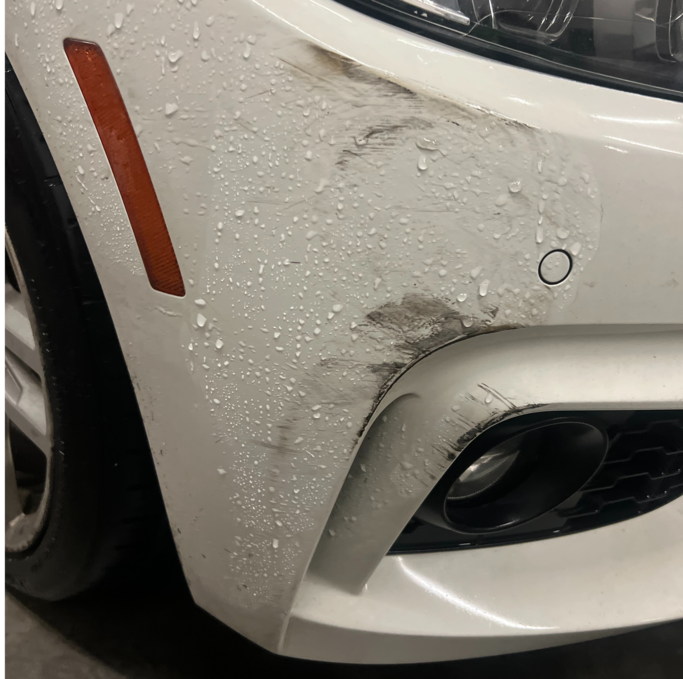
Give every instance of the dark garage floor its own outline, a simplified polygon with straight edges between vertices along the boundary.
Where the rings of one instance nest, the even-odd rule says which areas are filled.
[[[10,594],[6,598],[6,679],[208,679],[233,676],[274,677],[280,676],[319,677],[323,671],[327,679],[408,678],[430,679],[438,677],[477,679],[499,678],[606,679],[683,679],[683,621],[606,639],[529,653],[448,663],[390,667],[324,665],[276,657],[251,644],[193,605],[186,588],[180,583],[155,592],[123,594],[103,591],[95,592],[61,603],[39,602]]]

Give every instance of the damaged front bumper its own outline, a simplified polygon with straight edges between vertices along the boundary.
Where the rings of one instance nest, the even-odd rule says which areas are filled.
[[[342,516],[357,517],[337,530],[334,509],[369,421],[386,394],[438,358],[481,346],[487,358],[481,370],[513,370],[506,336],[551,330],[541,344],[561,362],[579,345],[573,326],[611,326],[600,338],[602,357],[583,366],[618,365],[606,379],[620,384],[627,364],[607,360],[629,345],[633,369],[638,371],[642,408],[680,407],[683,396],[667,327],[683,322],[681,290],[683,125],[680,104],[552,77],[484,59],[397,29],[326,0],[205,0],[200,4],[139,2],[118,28],[103,21],[99,8],[66,7],[50,17],[50,32],[35,31],[25,2],[7,9],[8,54],[50,146],[95,264],[137,393],[180,557],[195,600],[214,615],[269,650],[319,659],[396,662],[459,657],[541,646],[681,615],[682,594],[673,566],[680,561],[680,501],[620,526],[554,540],[470,552],[384,557],[426,485],[390,466],[374,481],[394,521],[370,531],[382,509],[361,503]],[[188,290],[184,299],[164,295],[150,288],[110,167],[61,45],[69,37],[98,42],[110,62],[140,141]],[[553,249],[571,254],[572,272],[557,286],[539,278],[539,263]],[[577,403],[570,365],[551,385],[554,403]],[[553,402],[543,389],[516,397],[518,406]],[[349,584],[330,572],[331,553],[348,565]],[[471,373],[460,388],[473,394],[484,378]],[[607,577],[628,561],[628,578]],[[619,403],[623,395],[601,395],[599,402]]]
[[[342,490],[295,603],[282,651],[314,659],[344,660],[350,656],[359,662],[411,662],[470,657],[568,643],[683,616],[683,590],[677,574],[683,561],[683,546],[678,538],[683,527],[683,497],[635,519],[576,534],[525,543],[452,552],[388,554],[394,540],[408,523],[451,462],[445,451],[466,447],[472,437],[503,419],[530,413],[549,413],[680,409],[682,392],[679,367],[683,358],[683,327],[580,327],[508,331],[452,344],[421,361],[394,384],[378,408]]]

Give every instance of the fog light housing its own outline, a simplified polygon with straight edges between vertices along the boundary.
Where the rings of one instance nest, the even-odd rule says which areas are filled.
[[[438,484],[418,513],[418,519],[463,533],[484,533],[504,530],[530,521],[555,508],[586,484],[601,465],[607,449],[608,439],[604,429],[590,422],[554,418],[522,429],[497,426],[493,435],[483,434],[464,450]]]

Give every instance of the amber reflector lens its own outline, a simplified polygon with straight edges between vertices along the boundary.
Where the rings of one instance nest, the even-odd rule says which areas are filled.
[[[65,39],[64,44],[66,53],[96,127],[117,184],[133,230],[150,283],[154,289],[171,295],[184,296],[185,289],[178,263],[155,191],[134,130],[112,72],[100,47],[94,43],[70,39]]]

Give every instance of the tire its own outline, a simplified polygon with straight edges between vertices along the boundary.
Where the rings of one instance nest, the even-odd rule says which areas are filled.
[[[30,544],[6,552],[6,584],[29,595],[54,601],[77,594],[105,579],[125,578],[140,572],[158,546],[168,540],[168,525],[149,447],[133,388],[104,296],[67,195],[41,132],[11,67],[6,60],[6,228],[18,280],[23,279],[23,298],[33,317],[33,330],[42,364],[42,384],[51,430],[51,448],[44,487],[49,489],[40,528],[32,533]],[[10,285],[18,285],[9,271]]]

